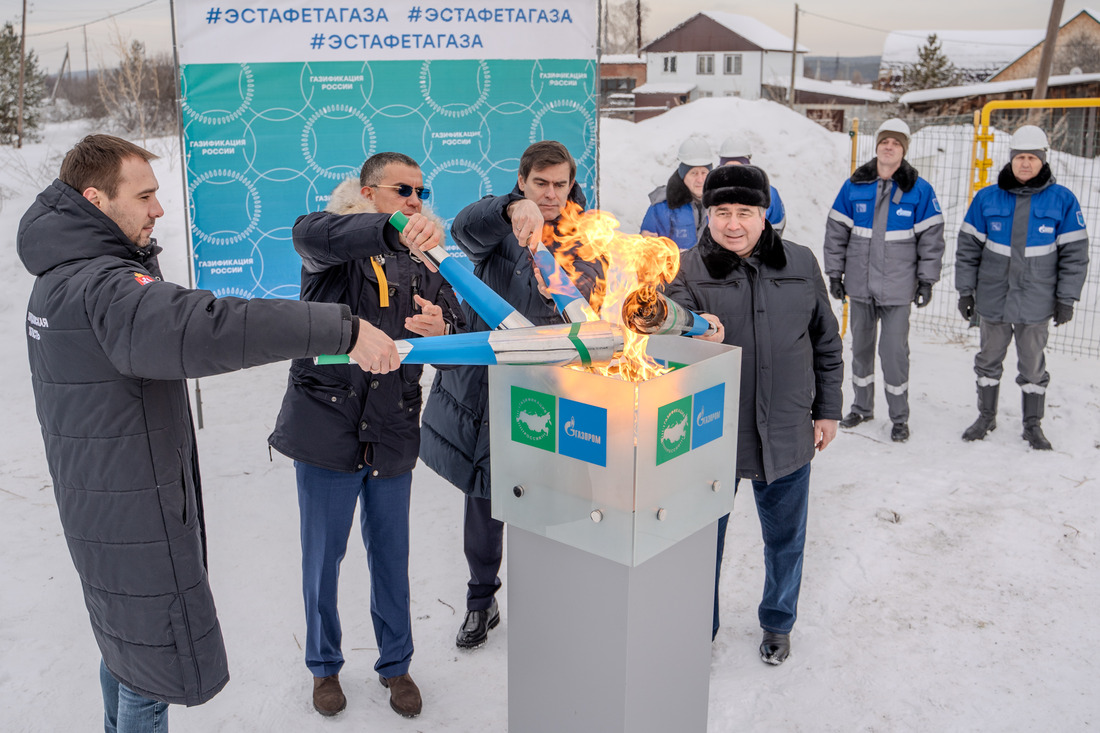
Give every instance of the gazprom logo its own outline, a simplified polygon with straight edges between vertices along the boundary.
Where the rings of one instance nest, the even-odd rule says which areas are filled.
[[[1051,234],[1055,232],[1055,228],[1053,226],[1045,225],[1040,225],[1038,228],[1039,233],[1046,234]]]
[[[575,401],[563,397],[558,399],[558,411],[561,422],[560,433],[558,437],[558,450],[559,454],[601,466],[606,466],[607,418],[607,409]]]
[[[723,436],[725,403],[725,384],[723,383],[658,408],[656,464],[660,465]]]
[[[896,215],[904,217],[913,217],[913,212],[907,209],[903,208],[898,208],[896,211]]]

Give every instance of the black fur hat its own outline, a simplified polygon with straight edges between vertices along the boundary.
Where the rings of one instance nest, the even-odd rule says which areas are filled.
[[[702,199],[704,207],[709,207],[724,204],[737,204],[767,208],[770,206],[770,185],[768,177],[763,169],[750,165],[725,165],[717,168],[710,172],[705,180]]]

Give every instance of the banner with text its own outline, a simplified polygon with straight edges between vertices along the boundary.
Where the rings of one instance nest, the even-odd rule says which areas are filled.
[[[180,59],[184,156],[196,283],[221,295],[297,298],[301,264],[291,244],[291,228],[297,216],[324,208],[333,189],[346,178],[356,178],[365,158],[387,149],[404,153],[420,162],[433,210],[448,224],[462,207],[486,195],[502,195],[514,187],[520,154],[532,142],[551,138],[566,144],[578,163],[577,178],[590,201],[594,201],[597,121],[596,64],[597,0],[580,0],[522,5],[487,0],[459,5],[385,2],[370,6],[305,6],[291,2],[176,3],[174,20]]]

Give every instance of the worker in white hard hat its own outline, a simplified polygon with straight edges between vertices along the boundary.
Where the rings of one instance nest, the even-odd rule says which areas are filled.
[[[730,165],[751,165],[752,148],[747,140],[739,136],[726,137],[719,148],[719,166]],[[786,224],[785,207],[775,186],[770,185],[770,202],[765,215],[766,220],[771,223],[774,231],[782,238]]]
[[[1049,145],[1044,130],[1032,125],[1021,126],[1010,139],[1010,162],[1001,170],[996,185],[978,190],[967,212],[956,243],[955,284],[960,296],[958,306],[964,319],[980,316],[980,349],[975,358],[979,417],[962,435],[964,441],[981,440],[994,429],[1004,359],[1010,342],[1015,339],[1018,362],[1017,382],[1022,390],[1023,437],[1033,449],[1049,451],[1052,447],[1041,427],[1049,378],[1044,354],[1051,319],[1057,327],[1071,320],[1086,278],[1089,244],[1083,213],[1074,194],[1055,182],[1047,158]]]
[[[650,204],[641,224],[641,233],[648,236],[662,236],[672,239],[682,251],[694,247],[706,223],[706,213],[701,201],[704,181],[714,166],[714,153],[708,142],[698,136],[691,136],[681,144],[677,153],[678,167],[670,176],[666,185],[657,187],[649,194]]]
[[[876,157],[856,170],[842,187],[828,215],[824,246],[824,269],[830,281],[830,293],[839,300],[849,299],[852,340],[851,364],[853,400],[849,413],[840,421],[841,428],[852,428],[873,418],[876,336],[893,442],[906,442],[909,437],[909,323],[911,304],[924,308],[930,301],[934,284],[939,280],[944,249],[944,220],[932,186],[904,159],[910,144],[910,130],[904,121],[894,118],[883,123],[876,132]]]

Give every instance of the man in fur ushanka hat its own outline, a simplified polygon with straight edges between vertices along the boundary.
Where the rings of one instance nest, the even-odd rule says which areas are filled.
[[[665,293],[674,301],[703,315],[717,330],[712,336],[700,337],[742,348],[738,432],[737,479],[751,479],[764,541],[766,580],[758,614],[763,633],[759,654],[766,664],[780,665],[790,653],[790,634],[796,618],[805,542],[811,458],[835,438],[842,405],[842,348],[837,323],[816,258],[808,248],[780,239],[764,216],[771,199],[768,175],[757,166],[720,166],[706,177],[702,199],[709,221],[696,246],[682,255],[680,271]],[[728,515],[719,520],[713,635],[719,630],[718,587]]]

